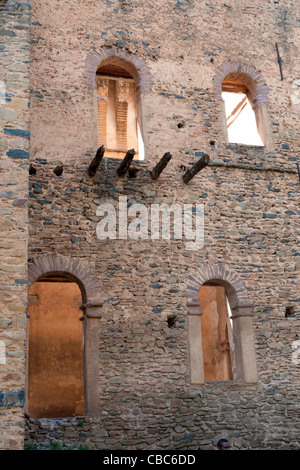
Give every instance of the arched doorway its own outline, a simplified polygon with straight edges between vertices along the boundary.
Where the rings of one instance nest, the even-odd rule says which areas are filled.
[[[76,282],[65,277],[54,277],[48,276],[37,280],[31,287],[29,291],[28,356],[28,413],[33,418],[51,418],[84,415],[84,408],[83,336],[82,322],[78,320],[83,315],[79,308],[82,304],[81,292]]]
[[[203,355],[204,381],[227,381],[233,379],[233,374],[232,361],[233,357],[232,350],[232,341],[229,340],[232,335],[232,331],[229,312],[228,313],[227,297],[225,289],[223,286],[211,283],[206,283],[199,289],[199,301],[202,313],[201,318],[202,345]]]
[[[102,309],[103,303],[101,299],[102,285],[84,260],[60,255],[55,253],[40,255],[30,261],[28,271],[29,295],[27,338],[27,391],[25,399],[25,411],[32,417],[56,417],[86,415],[95,416],[98,412],[98,366],[97,347],[99,340],[99,321],[102,317]]]

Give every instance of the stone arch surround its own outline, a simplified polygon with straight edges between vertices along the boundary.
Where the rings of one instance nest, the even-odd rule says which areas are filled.
[[[222,264],[213,265],[203,264],[193,275],[188,278],[188,284],[186,288],[186,294],[189,306],[190,305],[201,307],[198,298],[199,291],[202,285],[208,282],[214,282],[224,287],[228,295],[233,315],[242,314],[243,309],[247,310],[247,314],[252,314],[252,302],[247,292],[245,282],[232,270]]]
[[[146,64],[142,58],[123,50],[115,46],[111,47],[102,47],[99,52],[95,52],[88,54],[85,63],[85,73],[86,83],[89,88],[96,89],[96,72],[100,65],[112,64],[115,62],[119,65],[121,64],[133,77],[136,83],[137,90],[137,94],[142,93],[146,93],[151,91],[151,77]]]
[[[188,284],[186,288],[187,304],[187,314],[189,334],[189,343],[190,379],[192,384],[199,384],[204,383],[204,374],[202,345],[201,316],[203,314],[199,300],[199,292],[201,287],[207,283],[221,285],[225,288],[231,309],[232,329],[234,348],[234,364],[233,368],[234,378],[241,381],[251,383],[257,382],[256,358],[255,354],[253,330],[252,325],[252,314],[253,316],[252,302],[248,295],[245,283],[235,272],[222,264],[212,265],[204,264],[199,267],[196,273],[188,278]]]
[[[240,77],[242,81],[244,81],[248,88],[251,94],[252,100],[254,106],[260,106],[267,103],[269,91],[265,80],[261,74],[254,66],[247,65],[240,62],[235,62],[229,61],[221,65],[217,70],[214,80],[214,89],[216,100],[222,100],[222,84],[225,78],[232,75],[232,77],[236,78]]]
[[[46,255],[40,255],[32,259],[28,267],[28,284],[29,289],[33,283],[41,277],[57,275],[62,275],[65,277],[73,278],[78,284],[82,294],[83,302],[87,304],[98,298],[102,288],[102,283],[97,279],[95,277],[88,266],[82,260],[64,256],[57,253],[51,253]]]
[[[80,319],[83,323],[84,339],[84,372],[85,394],[85,414],[91,416],[95,416],[99,410],[98,402],[97,379],[99,372],[99,363],[97,353],[97,349],[99,330],[99,323],[102,317],[102,311],[103,301],[101,300],[102,284],[95,276],[87,264],[82,260],[64,256],[55,252],[44,255],[40,255],[32,259],[28,267],[28,289],[36,281],[44,277],[53,276],[62,276],[67,277],[78,283],[82,296],[82,306],[79,308],[83,311],[83,315]]]

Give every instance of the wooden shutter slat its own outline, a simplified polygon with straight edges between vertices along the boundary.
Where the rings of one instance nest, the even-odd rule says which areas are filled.
[[[127,123],[128,105],[127,101],[123,100],[118,100],[117,107],[117,141],[118,149],[121,150],[126,151],[127,149]]]
[[[99,146],[104,145],[106,148],[107,138],[106,130],[107,126],[107,100],[103,99],[98,99],[98,130]]]

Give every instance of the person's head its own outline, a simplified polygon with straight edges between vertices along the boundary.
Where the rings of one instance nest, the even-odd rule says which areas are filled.
[[[224,439],[220,439],[217,444],[218,448],[218,450],[230,450],[230,445],[228,441],[229,440]]]

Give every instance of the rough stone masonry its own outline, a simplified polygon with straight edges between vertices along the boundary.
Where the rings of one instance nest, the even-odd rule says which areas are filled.
[[[0,225],[1,229],[0,244],[0,340],[1,355],[0,376],[0,449],[22,448],[24,440],[25,359],[26,333],[28,232],[28,176],[29,154],[29,103],[30,99],[29,86],[30,50],[30,5],[24,1],[0,1],[0,118],[1,122],[0,139],[1,162],[0,167]]]
[[[22,2],[1,2],[1,62],[6,90],[0,110],[2,143],[1,155],[1,339],[6,347],[6,364],[1,364],[1,448],[22,448],[23,444],[47,449],[54,444],[64,448],[81,445],[93,449],[213,449],[219,437],[228,437],[234,449],[299,449],[299,364],[296,347],[299,340],[299,178],[296,165],[299,151],[300,9],[296,1],[256,0],[252,2],[176,0],[151,1],[33,0],[30,5]],[[86,355],[85,369],[87,413],[83,416],[33,419],[26,408],[26,356],[27,288],[47,273],[66,273],[77,280],[82,292]],[[190,279],[201,275],[205,267],[219,267],[217,282],[224,275],[224,284],[229,288],[231,275],[238,279],[250,298],[257,380],[251,383],[243,380],[191,383],[190,335],[186,291]],[[116,172],[121,160],[103,158],[95,176],[89,177],[87,170],[97,150],[97,101],[94,77],[100,64],[125,63],[137,82],[146,159],[132,162],[133,171],[120,178]],[[118,205],[119,196],[127,196],[128,208],[137,202],[147,208],[154,204],[204,204],[204,246],[198,250],[186,250],[185,240],[97,238],[97,207],[108,200]],[[220,93],[223,79],[231,72],[248,75],[267,141],[264,147],[228,143],[223,103]],[[186,185],[182,175],[204,154],[210,155],[210,163]],[[157,180],[152,180],[150,172],[167,151],[173,157]],[[280,47],[284,80],[280,75],[275,43]],[[31,16],[30,63],[29,58],[29,12]],[[27,278],[27,231],[29,274]]]

